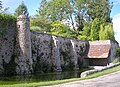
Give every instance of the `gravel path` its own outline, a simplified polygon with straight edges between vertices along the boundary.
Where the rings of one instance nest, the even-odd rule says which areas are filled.
[[[106,75],[91,79],[87,80],[84,80],[72,82],[62,84],[50,86],[41,86],[44,87],[120,87],[120,71],[110,74]]]

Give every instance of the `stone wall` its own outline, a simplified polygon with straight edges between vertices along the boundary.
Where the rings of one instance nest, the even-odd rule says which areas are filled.
[[[15,46],[14,48],[15,44],[15,33],[16,35],[15,31],[15,27],[7,27],[6,30],[5,34],[2,36],[0,36],[0,74],[5,74],[9,73],[9,74],[14,72],[15,68],[15,64],[14,57],[15,56],[14,53]]]
[[[111,45],[111,51],[110,60],[108,61],[113,62],[116,58],[116,48],[120,47],[119,46],[119,45],[117,41],[110,41]]]
[[[80,67],[83,66],[84,56],[86,56],[89,44],[87,41],[82,41],[74,39],[67,38],[63,37],[55,36],[43,33],[39,33],[35,31],[32,31],[30,32],[29,18],[28,17],[24,15],[20,15],[17,19],[17,26],[15,27],[10,27],[6,28],[7,33],[6,31],[5,35],[0,37],[0,74],[23,74],[40,73],[58,71],[75,70],[79,70]]]
[[[84,55],[85,57],[87,53],[87,49],[89,48],[89,45],[87,41],[82,41],[74,39],[67,38],[63,37],[50,35],[48,34],[40,33],[33,31],[31,31],[32,50],[32,56],[33,62],[34,72],[42,72],[57,71],[74,70],[78,70],[82,65],[83,67]]]
[[[32,31],[31,32],[31,38],[32,44],[31,42],[32,49],[32,53],[33,67],[33,71],[36,72],[43,72],[47,71],[45,72],[51,71],[52,63],[51,55],[52,57],[51,50],[52,50],[51,47],[52,47],[51,42],[51,35],[49,35],[45,34]]]

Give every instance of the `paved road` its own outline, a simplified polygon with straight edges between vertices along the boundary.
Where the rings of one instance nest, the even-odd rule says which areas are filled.
[[[72,82],[58,85],[50,86],[43,86],[46,87],[120,87],[120,71],[110,74],[102,76],[92,79],[79,81]]]

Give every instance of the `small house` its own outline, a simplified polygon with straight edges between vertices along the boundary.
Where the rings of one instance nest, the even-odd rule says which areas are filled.
[[[98,41],[95,41],[89,42],[90,47],[89,48],[88,54],[86,60],[87,58],[89,66],[105,66],[112,62],[115,58],[116,51],[115,53],[116,50],[114,50],[118,47],[119,47],[118,43],[108,40],[102,40]]]

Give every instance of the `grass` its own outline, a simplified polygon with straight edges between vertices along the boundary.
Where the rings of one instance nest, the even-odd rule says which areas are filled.
[[[115,67],[114,67],[110,69],[104,70],[105,71],[95,73],[87,76],[88,77],[80,78],[76,78],[61,80],[52,81],[38,82],[24,83],[9,85],[11,84],[5,85],[0,85],[0,87],[32,87],[43,86],[54,85],[64,83],[76,81],[82,80],[89,79],[104,75],[112,73],[120,70],[120,65]],[[4,81],[1,81],[0,84],[4,83]]]

